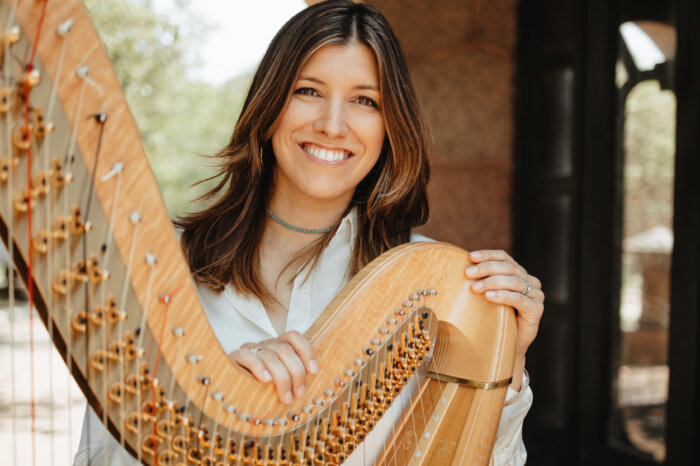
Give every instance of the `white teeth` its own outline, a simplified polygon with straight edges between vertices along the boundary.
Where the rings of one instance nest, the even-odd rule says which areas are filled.
[[[342,150],[334,150],[322,149],[312,145],[305,144],[301,147],[308,153],[319,159],[330,162],[337,161],[345,159],[349,157],[350,153]]]

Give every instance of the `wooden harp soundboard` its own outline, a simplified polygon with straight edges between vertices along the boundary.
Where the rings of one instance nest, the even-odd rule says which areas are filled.
[[[516,323],[512,309],[488,303],[472,293],[462,271],[470,264],[466,251],[440,242],[405,245],[385,253],[356,275],[306,334],[316,346],[322,370],[308,381],[306,398],[289,406],[280,404],[271,385],[259,383],[229,359],[217,341],[200,304],[126,102],[99,37],[80,1],[4,1],[0,7],[2,82],[0,93],[0,233],[53,341],[92,407],[123,447],[144,464],[341,464],[356,448],[401,393],[410,376],[422,378],[409,410],[395,427],[377,464],[488,464],[513,362]]]

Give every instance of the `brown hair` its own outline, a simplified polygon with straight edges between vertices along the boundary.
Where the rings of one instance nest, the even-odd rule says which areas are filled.
[[[373,54],[377,62],[386,128],[386,138],[378,161],[357,187],[348,209],[357,208],[357,231],[350,267],[352,276],[373,259],[390,248],[409,241],[411,228],[424,224],[428,217],[427,188],[431,144],[422,110],[419,105],[399,43],[385,18],[374,7],[345,0],[332,0],[311,6],[291,18],[274,37],[255,74],[230,143],[216,155],[222,160],[217,184],[202,198],[215,201],[203,211],[179,218],[175,223],[183,229],[182,245],[196,281],[220,292],[227,283],[232,283],[239,292],[263,298],[271,296],[260,276],[260,246],[273,187],[275,160],[270,139],[289,99],[300,69],[315,52],[326,45],[344,45],[356,41],[366,46]],[[340,224],[340,218],[332,231],[319,238],[308,252],[306,264],[315,264]]]

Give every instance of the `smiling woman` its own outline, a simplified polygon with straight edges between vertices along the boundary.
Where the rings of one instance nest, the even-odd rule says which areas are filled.
[[[269,434],[266,447],[257,446],[258,430],[253,441],[231,447],[233,457],[252,461],[251,450],[257,451],[258,459],[289,460],[285,445],[292,446],[292,464],[339,463],[347,458],[350,465],[384,461],[403,464],[405,452],[426,464],[434,459],[415,447],[415,433],[408,431],[402,413],[417,393],[416,378],[409,375],[427,361],[434,329],[427,307],[416,306],[414,324],[395,340],[380,341],[375,322],[370,325],[372,348],[362,348],[362,358],[381,350],[386,364],[354,357],[357,372],[345,367],[342,373],[347,377],[365,373],[367,380],[334,379],[323,391],[324,398],[303,399],[325,373],[320,364],[328,351],[346,352],[330,343],[314,345],[324,310],[354,276],[363,278],[376,269],[359,270],[390,249],[408,242],[428,240],[411,232],[428,220],[427,187],[431,141],[399,43],[385,18],[374,7],[345,0],[332,0],[311,6],[288,21],[273,39],[256,72],[229,144],[218,153],[221,168],[216,186],[203,197],[211,202],[203,211],[180,218],[181,243],[209,322],[224,351],[258,381],[271,384],[287,415],[268,419],[237,412],[240,421],[279,430],[291,420],[295,436]],[[495,391],[483,396],[500,412],[509,382],[508,399],[499,425],[497,416],[488,416],[488,428],[453,441],[448,455],[434,444],[427,426],[423,436],[431,442],[431,455],[445,456],[444,464],[486,464],[495,437],[493,464],[523,464],[526,456],[521,438],[521,425],[533,397],[523,376],[524,356],[537,331],[544,297],[539,282],[502,251],[462,252],[455,270],[446,267],[462,301],[452,314],[466,316],[465,296],[478,296],[492,315],[503,316],[488,344],[509,340],[496,353],[511,353],[483,377],[436,379],[463,393],[469,387]],[[86,439],[76,459],[79,464],[105,455],[114,461],[130,459],[112,439],[93,431],[92,438],[105,439],[104,444],[89,445]],[[391,318],[381,317],[379,333],[383,339],[401,320],[421,297],[436,296],[437,290],[414,291]],[[338,332],[349,332],[363,317],[352,312]],[[417,288],[389,278],[386,285],[400,288],[401,295]],[[93,414],[88,414],[85,432],[102,429]],[[210,446],[208,433],[200,429],[203,442],[220,456],[226,447]],[[458,440],[464,446],[478,437],[469,453],[454,448]],[[517,326],[512,315],[506,306],[518,307]],[[305,414],[326,413],[318,422]],[[459,412],[472,402],[453,405]],[[421,415],[426,423],[438,416]],[[420,397],[430,393],[423,384]],[[347,402],[341,406],[337,389]],[[464,426],[453,430],[459,438]]]
[[[353,42],[342,46],[327,46],[315,53],[302,69],[291,99],[281,116],[272,138],[272,145],[276,160],[275,189],[271,202],[273,212],[290,212],[322,211],[321,207],[341,213],[348,206],[356,187],[378,161],[385,136],[385,127],[382,113],[375,59],[365,46]],[[326,227],[331,225],[314,225],[312,218],[298,220],[312,228]]]

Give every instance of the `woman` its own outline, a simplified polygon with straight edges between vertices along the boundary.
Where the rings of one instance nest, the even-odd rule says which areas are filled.
[[[214,333],[234,360],[263,382],[274,383],[281,401],[287,404],[304,395],[306,375],[319,371],[313,346],[302,336],[351,276],[384,251],[403,243],[426,239],[410,232],[428,219],[427,195],[429,138],[405,62],[397,40],[383,16],[372,7],[343,0],[333,0],[310,7],[293,17],[274,37],[256,73],[229,145],[218,154],[223,163],[218,184],[206,197],[215,201],[204,211],[180,219],[181,241]],[[526,456],[521,437],[522,421],[531,403],[531,393],[523,381],[525,353],[536,334],[544,299],[539,283],[503,251],[477,251],[470,254],[476,265],[464,271],[478,293],[484,293],[489,301],[510,305],[518,309],[517,362],[492,457],[493,464],[523,464]],[[99,449],[107,449],[114,462],[121,453],[117,447],[103,445],[98,426],[83,427],[93,441],[82,440],[76,462],[84,457],[101,458]],[[371,462],[377,452],[359,448],[348,461]]]

